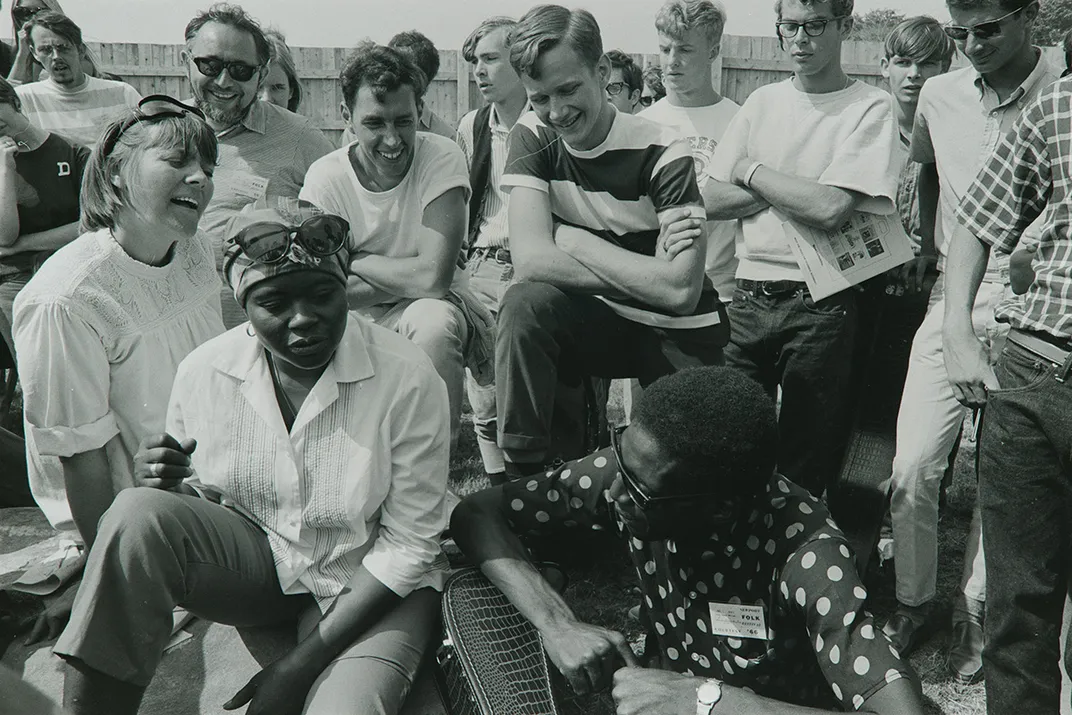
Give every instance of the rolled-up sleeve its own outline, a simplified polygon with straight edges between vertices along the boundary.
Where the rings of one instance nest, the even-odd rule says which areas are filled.
[[[390,433],[392,437],[390,486],[380,512],[380,531],[372,548],[363,558],[363,565],[370,573],[399,596],[405,597],[418,585],[440,553],[439,538],[447,523],[445,499],[449,467],[449,414],[446,386],[428,363],[419,369],[413,370],[392,409]]]
[[[68,457],[101,448],[120,431],[110,404],[110,366],[106,349],[97,330],[70,305],[57,301],[45,302],[17,303],[14,318],[14,333],[20,378],[23,388],[26,423],[42,456]]]

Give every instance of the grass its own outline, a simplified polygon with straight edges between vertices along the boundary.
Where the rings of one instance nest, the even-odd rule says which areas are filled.
[[[985,715],[984,685],[961,686],[946,673],[945,654],[950,634],[951,597],[958,588],[965,543],[975,497],[976,483],[974,469],[975,444],[966,439],[963,443],[955,467],[954,478],[939,531],[938,597],[935,601],[929,625],[932,630],[909,659],[921,679],[928,713],[936,715]],[[640,601],[634,589],[635,576],[623,542],[604,539],[583,549],[572,548],[570,558],[562,563],[571,581],[566,597],[580,619],[622,632],[637,648],[644,640],[639,624],[627,618],[627,610]],[[472,429],[464,428],[451,467],[451,488],[461,497],[487,485]],[[884,623],[896,606],[892,563],[870,570],[867,586],[871,595],[870,608],[878,624]],[[613,702],[606,693],[572,700],[563,703],[562,711],[569,715],[614,715]],[[612,423],[622,421],[621,393],[613,388],[608,410]]]

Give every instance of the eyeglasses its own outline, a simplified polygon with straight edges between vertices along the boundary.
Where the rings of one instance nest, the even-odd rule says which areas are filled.
[[[625,466],[621,455],[620,437],[628,426],[620,426],[611,431],[611,449],[616,462],[617,470],[621,477],[627,493],[637,508],[643,511],[649,509],[653,504],[710,497],[713,494],[689,494],[658,496],[652,496],[643,489],[634,475]]]
[[[618,81],[620,82],[613,82],[606,85],[605,89],[606,93],[610,96],[616,96],[620,94],[626,86],[624,82]]]
[[[11,15],[14,25],[20,28],[27,22],[45,8],[35,8],[23,6],[18,6],[11,9]]]
[[[235,61],[227,61],[214,57],[194,57],[193,61],[199,72],[206,77],[217,78],[225,68],[230,76],[235,82],[246,82],[251,80],[261,66]]]
[[[54,53],[60,55],[70,52],[74,49],[73,45],[65,43],[60,43],[56,44],[34,45],[33,52],[36,56],[45,57],[51,57]]]
[[[948,36],[955,41],[966,41],[969,34],[973,35],[978,39],[988,39],[1000,34],[1002,30],[1001,23],[1005,20],[1014,16],[1026,8],[1029,4],[993,20],[966,27],[949,24],[944,25],[943,29]]]
[[[822,35],[830,22],[837,21],[848,18],[850,16],[835,16],[837,17],[810,20],[802,23],[789,21],[782,21],[776,22],[776,29],[779,36],[785,39],[794,39],[802,27],[805,33],[809,37],[817,37]]]
[[[245,227],[228,241],[238,245],[248,258],[267,264],[279,263],[285,259],[295,242],[312,255],[320,257],[332,256],[343,248],[349,229],[348,221],[338,216],[326,214],[308,218],[295,228],[274,222],[258,222]]]
[[[101,144],[102,157],[107,157],[114,149],[122,135],[137,123],[158,121],[165,118],[180,118],[192,115],[204,122],[205,116],[199,109],[185,104],[166,95],[155,94],[144,97],[138,104],[131,117],[119,124],[115,124],[103,140]]]
[[[638,100],[641,106],[645,107],[649,107],[654,103],[655,99],[653,96],[647,95],[642,95]]]

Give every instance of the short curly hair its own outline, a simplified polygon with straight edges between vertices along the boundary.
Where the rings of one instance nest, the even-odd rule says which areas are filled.
[[[628,89],[629,94],[635,91],[642,91],[643,87],[642,69],[636,64],[634,58],[620,50],[615,49],[607,51],[606,55],[610,62],[612,69],[620,69],[622,72],[622,77]]]
[[[736,369],[724,367],[699,367],[685,369],[660,379],[647,388],[634,406],[632,421],[652,437],[664,455],[680,464],[675,490],[707,493],[716,490],[728,497],[754,495],[772,475],[776,467],[778,444],[778,429],[773,401],[757,382]]]
[[[377,99],[382,101],[386,93],[396,90],[403,86],[410,86],[419,105],[422,100],[427,87],[426,76],[405,53],[390,47],[366,42],[357,46],[347,58],[341,71],[340,78],[345,105],[352,111],[359,88],[363,84],[368,85]]]
[[[727,17],[724,9],[721,4],[707,0],[668,0],[656,14],[656,31],[680,42],[689,30],[702,27],[711,45],[720,48]]]
[[[854,10],[854,0],[799,0],[800,3],[806,6],[811,6],[821,4],[829,4],[833,15],[839,17],[848,17],[852,15]],[[783,0],[776,0],[774,7],[776,13],[779,19],[781,18]]]

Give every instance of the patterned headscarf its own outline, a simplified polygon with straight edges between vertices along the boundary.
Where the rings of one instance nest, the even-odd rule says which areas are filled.
[[[279,275],[302,270],[320,271],[346,284],[346,267],[342,251],[332,256],[323,257],[311,255],[297,241],[293,242],[285,258],[278,263],[268,264],[250,259],[238,245],[230,240],[244,228],[257,222],[274,222],[295,228],[308,219],[325,213],[311,202],[287,197],[275,197],[260,200],[249,205],[231,219],[226,227],[225,234],[228,238],[223,261],[224,273],[239,305],[245,308],[245,299],[250,289],[258,283]]]

